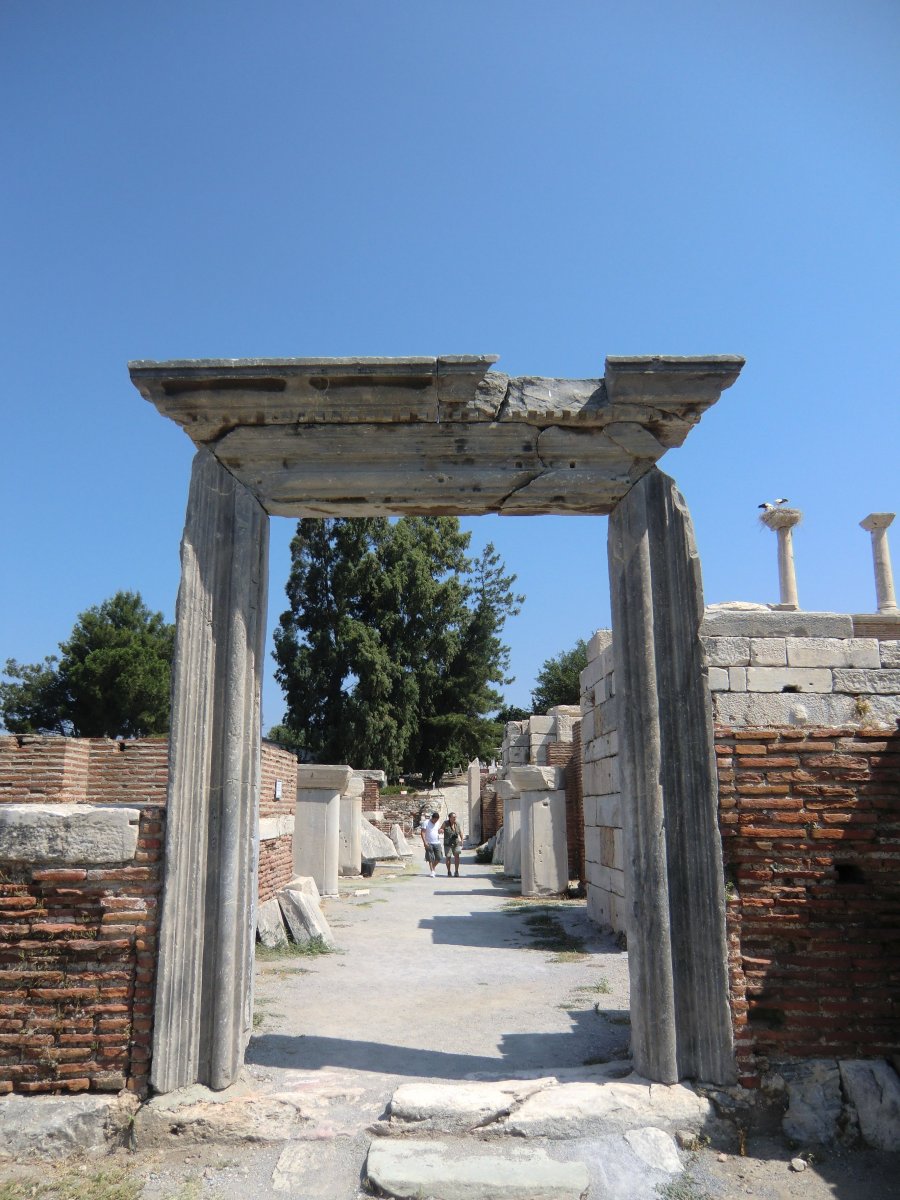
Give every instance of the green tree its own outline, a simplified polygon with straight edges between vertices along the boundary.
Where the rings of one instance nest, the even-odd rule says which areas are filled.
[[[391,523],[383,519],[301,519],[292,546],[292,569],[286,588],[289,604],[275,633],[276,677],[284,690],[287,708],[280,736],[286,731],[318,760],[380,766],[394,779],[403,771],[424,771],[432,780],[464,758],[496,744],[496,731],[488,716],[500,699],[490,684],[504,681],[508,654],[499,637],[504,620],[522,601],[510,591],[514,577],[507,577],[492,546],[474,564],[466,555],[469,536],[461,531],[455,518],[411,517]]]
[[[536,679],[536,685],[532,693],[532,712],[544,714],[552,707],[559,705],[574,705],[580,702],[580,674],[587,664],[587,642],[579,638],[574,647],[544,661]]]
[[[167,732],[169,719],[171,666],[174,644],[174,626],[166,623],[161,613],[151,613],[138,593],[118,592],[111,598],[79,615],[68,639],[60,644],[60,656],[49,656],[40,664],[21,664],[10,658],[3,673],[10,678],[0,684],[0,716],[9,732],[50,732],[78,736],[132,737]]]

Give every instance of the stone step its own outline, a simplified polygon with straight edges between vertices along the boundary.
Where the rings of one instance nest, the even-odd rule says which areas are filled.
[[[389,1135],[421,1132],[458,1133],[474,1130],[518,1137],[565,1138],[588,1138],[631,1129],[654,1128],[672,1132],[676,1129],[698,1130],[713,1118],[710,1103],[685,1084],[657,1085],[631,1072],[628,1064],[608,1064],[605,1075],[566,1081],[553,1076],[529,1080],[515,1079],[494,1082],[416,1083],[402,1085],[394,1092],[389,1108],[389,1120],[379,1124],[377,1132]]]
[[[590,1182],[588,1170],[584,1163],[555,1161],[542,1149],[530,1147],[507,1147],[501,1152],[478,1143],[460,1144],[430,1139],[377,1139],[370,1146],[366,1163],[368,1183],[388,1196],[400,1198],[432,1197],[439,1200],[579,1200],[586,1195]]]

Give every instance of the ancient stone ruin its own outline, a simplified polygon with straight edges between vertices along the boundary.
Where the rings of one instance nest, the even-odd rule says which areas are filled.
[[[43,799],[83,803],[105,797],[123,806],[76,861],[46,861],[3,896],[39,921],[41,899],[97,907],[101,887],[115,920],[98,919],[106,954],[122,957],[121,976],[86,988],[119,987],[104,1003],[126,1002],[115,1052],[95,1074],[11,1075],[6,1090],[65,1090],[67,1079],[95,1088],[122,1086],[166,1092],[197,1082],[223,1089],[238,1077],[249,1032],[256,914],[298,873],[327,893],[366,856],[358,836],[377,809],[375,782],[348,766],[290,767],[260,745],[259,699],[266,588],[268,515],[608,513],[613,628],[592,638],[579,711],[548,714],[510,732],[493,796],[492,825],[502,817],[504,870],[533,895],[562,891],[576,869],[596,921],[628,932],[634,1067],[652,1081],[754,1082],[779,1053],[799,1058],[882,1055],[897,1026],[877,997],[893,925],[885,907],[858,963],[850,954],[897,845],[898,624],[882,513],[862,523],[873,535],[878,614],[804,614],[784,574],[781,606],[705,608],[689,512],[675,484],[655,466],[739,375],[740,358],[609,358],[603,379],[511,379],[490,369],[493,358],[252,360],[132,364],[132,377],[144,396],[183,428],[197,445],[183,542],[171,739],[167,749],[52,747],[11,738],[0,763],[0,799],[8,802],[0,856],[21,866],[36,834],[18,810]],[[846,934],[841,971],[874,961],[869,1026],[838,1021],[842,999],[816,1011],[817,1039],[797,1036],[810,1021],[800,992],[820,993],[837,929]],[[156,763],[154,783],[138,803],[124,767],[148,756]],[[22,787],[25,751],[58,781]],[[568,793],[571,764],[577,763],[579,810]],[[159,950],[153,942],[160,894]]]

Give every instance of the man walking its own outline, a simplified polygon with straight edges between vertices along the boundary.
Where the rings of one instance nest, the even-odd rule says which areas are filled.
[[[425,850],[425,859],[429,866],[431,877],[435,878],[435,868],[441,857],[441,836],[439,826],[439,812],[432,812],[430,819],[419,828]]]

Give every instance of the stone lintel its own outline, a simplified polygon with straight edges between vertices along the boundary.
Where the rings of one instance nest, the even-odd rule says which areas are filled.
[[[352,767],[344,765],[299,764],[297,771],[297,790],[313,790],[330,791],[342,793],[347,789],[353,774]]]
[[[133,861],[136,852],[140,812],[138,808],[100,807],[82,803],[30,803],[0,805],[0,862],[20,861],[43,865],[120,863]]]
[[[668,449],[681,444],[702,413],[737,376],[743,360],[734,357],[679,359],[656,356],[608,360],[610,379],[567,380],[532,377],[514,378],[489,370],[493,356],[445,356],[440,358],[215,360],[132,363],[131,377],[143,396],[184,429],[198,447],[208,447],[231,474],[248,488],[269,514],[296,517],[505,513],[607,513]]]
[[[521,765],[509,767],[509,780],[513,788],[519,792],[536,791],[559,791],[565,789],[565,773],[562,768],[530,765]]]

